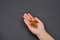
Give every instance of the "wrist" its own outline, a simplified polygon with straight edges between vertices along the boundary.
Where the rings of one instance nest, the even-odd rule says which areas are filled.
[[[40,40],[54,40],[54,38],[48,34],[45,30],[40,30],[37,36],[39,39]]]
[[[47,31],[44,30],[46,29],[42,29],[38,31],[40,32],[37,34],[37,36]]]
[[[43,37],[43,35],[46,35],[44,33],[46,32],[45,29],[39,30],[39,33],[37,35],[38,39],[41,40],[39,39],[44,40]]]

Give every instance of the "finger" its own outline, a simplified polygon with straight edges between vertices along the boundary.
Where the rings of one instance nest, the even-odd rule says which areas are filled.
[[[36,16],[35,19],[40,23],[41,23],[41,19],[40,21]]]
[[[24,13],[23,18],[27,17],[26,16],[25,17],[26,13]]]
[[[26,13],[24,13],[23,18],[29,20],[30,19]]]
[[[30,29],[30,27],[29,23],[25,18],[24,21],[28,28]]]
[[[30,20],[30,16],[29,18],[28,14],[25,13],[24,16],[24,18]]]
[[[27,20],[28,21],[27,17],[26,16],[26,12],[23,16],[23,18]]]
[[[33,17],[29,12],[28,15],[30,18],[34,18]]]

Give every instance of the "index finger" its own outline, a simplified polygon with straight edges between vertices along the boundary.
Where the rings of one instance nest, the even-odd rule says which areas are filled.
[[[33,17],[29,12],[28,15],[30,18],[34,18]]]

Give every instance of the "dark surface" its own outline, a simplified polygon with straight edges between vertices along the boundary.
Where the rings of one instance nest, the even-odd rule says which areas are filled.
[[[48,33],[53,36],[56,40],[60,40],[60,1],[58,0],[33,0],[35,1],[31,0],[0,0],[0,40],[38,40],[28,29],[24,23],[23,20],[22,15],[23,17],[23,12],[27,12],[25,11],[26,9],[28,13],[29,11],[32,15],[37,17],[43,21],[46,26],[45,27]]]

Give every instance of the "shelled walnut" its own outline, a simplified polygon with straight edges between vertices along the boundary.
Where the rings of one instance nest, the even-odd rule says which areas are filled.
[[[31,18],[29,21],[29,24],[32,26],[30,27],[37,28],[37,24],[38,22],[35,18]]]

